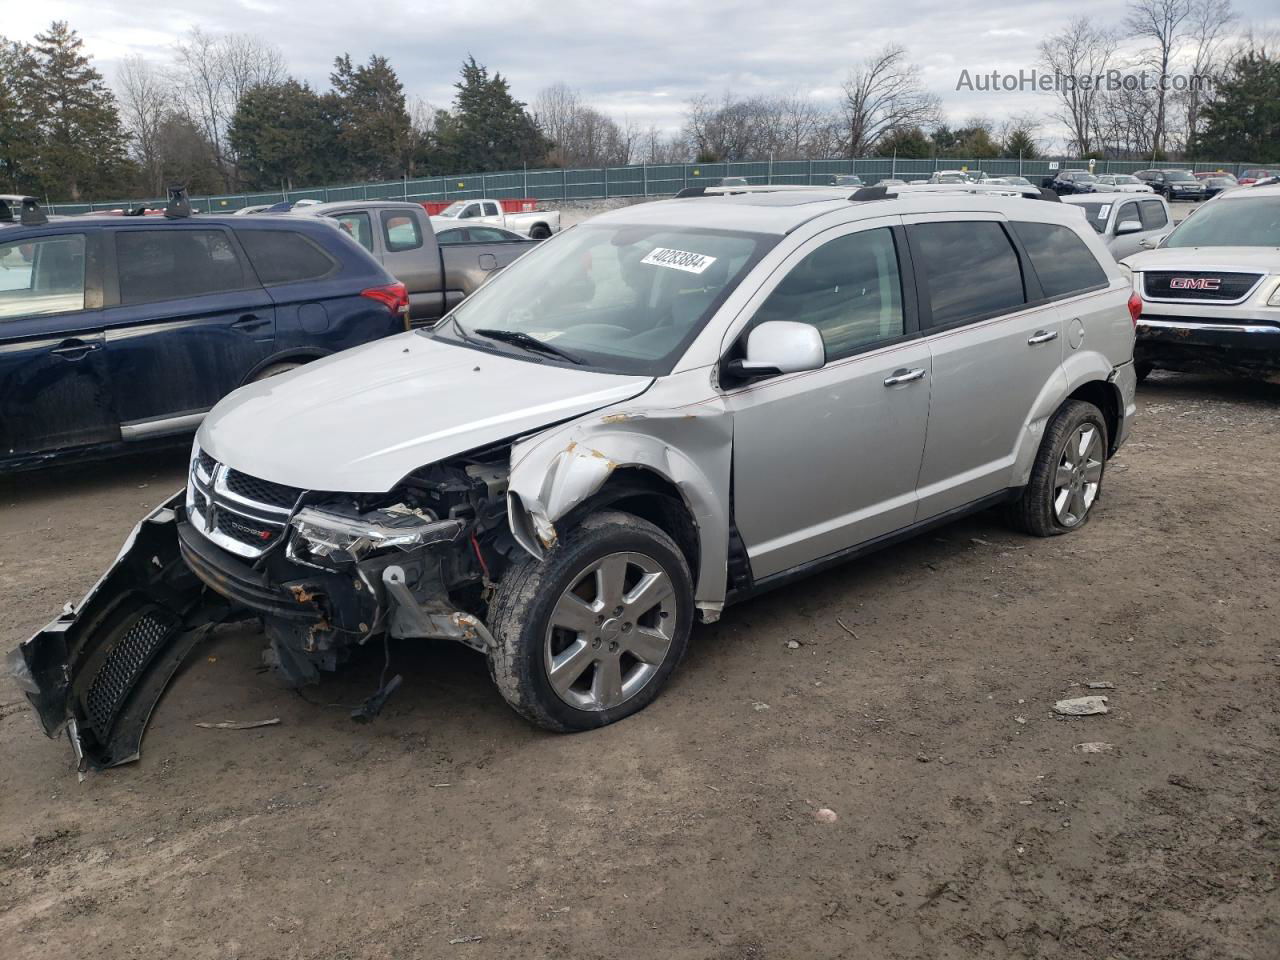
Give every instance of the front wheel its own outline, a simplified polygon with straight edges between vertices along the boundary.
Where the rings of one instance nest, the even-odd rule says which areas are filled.
[[[603,511],[583,519],[541,562],[529,557],[516,562],[501,579],[490,620],[497,646],[490,658],[491,673],[505,699],[516,711],[539,726],[560,732],[581,731],[614,722],[642,709],[656,697],[685,652],[693,620],[693,586],[687,561],[674,541],[657,526],[625,512]]]
[[[1009,518],[1013,525],[1032,535],[1044,537],[1067,533],[1084,526],[1100,493],[1108,445],[1106,422],[1100,410],[1091,403],[1069,399],[1057,412],[1048,425],[1027,484],[1009,509]]]

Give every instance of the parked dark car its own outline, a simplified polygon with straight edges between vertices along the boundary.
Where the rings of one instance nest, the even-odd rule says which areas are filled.
[[[1216,175],[1207,177],[1198,177],[1205,187],[1204,198],[1208,199],[1227,190],[1237,187],[1238,183],[1232,175]]]
[[[523,237],[478,240],[483,223],[470,226],[466,244],[440,244],[435,233],[436,226],[421,204],[403,201],[338,201],[293,208],[292,217],[329,217],[374,256],[394,277],[408,286],[412,323],[425,326],[439,319],[489,278],[540,242]]]
[[[836,174],[829,177],[829,185],[843,187],[860,187],[865,185],[861,177],[855,174]]]
[[[1059,172],[1050,183],[1051,188],[1060,194],[1071,194],[1081,192],[1088,192],[1088,185],[1095,183],[1098,177],[1086,170],[1065,170]]]
[[[1189,171],[1172,169],[1152,169],[1138,171],[1133,175],[1151,186],[1155,192],[1162,194],[1168,200],[1182,199],[1201,200],[1206,198],[1206,186]]]
[[[193,432],[209,408],[232,390],[315,359],[407,329],[408,292],[367,253],[329,222],[282,216],[216,216],[48,218],[38,213],[0,223],[0,471],[32,466],[58,458],[105,455]]]

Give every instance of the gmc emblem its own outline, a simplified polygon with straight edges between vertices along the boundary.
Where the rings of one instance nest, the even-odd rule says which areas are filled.
[[[1197,278],[1175,277],[1170,279],[1170,289],[1189,290],[1203,290],[1214,291],[1219,290],[1222,282],[1220,278]]]

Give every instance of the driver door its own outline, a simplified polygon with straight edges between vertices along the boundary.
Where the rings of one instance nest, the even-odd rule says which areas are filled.
[[[916,489],[928,422],[932,364],[928,346],[917,339],[914,294],[898,217],[891,217],[830,230],[801,246],[753,300],[754,313],[735,341],[739,343],[756,324],[774,320],[806,321],[820,329],[826,351],[826,364],[818,370],[775,376],[727,389],[725,400],[734,417],[734,514],[757,581],[908,527],[916,519]]]

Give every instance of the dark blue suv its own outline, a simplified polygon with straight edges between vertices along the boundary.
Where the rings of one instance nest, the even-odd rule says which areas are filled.
[[[70,456],[99,456],[192,432],[206,411],[229,392],[250,381],[283,372],[309,360],[407,329],[408,292],[363,249],[324,218],[185,216],[185,203],[172,204],[166,217],[118,216],[48,218],[28,199],[19,219],[14,208],[19,198],[0,198],[0,470],[16,469]]]

